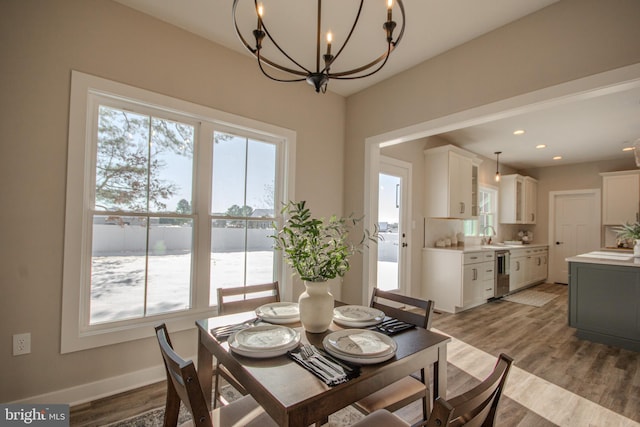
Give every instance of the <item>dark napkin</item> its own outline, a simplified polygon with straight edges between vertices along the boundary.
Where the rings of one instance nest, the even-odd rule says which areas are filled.
[[[394,318],[388,318],[381,323],[368,328],[368,329],[372,330],[376,330],[390,336],[398,333],[415,327],[415,325],[408,323],[400,321]]]
[[[307,345],[288,352],[289,356],[297,363],[320,379],[326,384],[330,386],[335,386],[346,382],[360,375],[360,368],[346,363],[311,345]]]

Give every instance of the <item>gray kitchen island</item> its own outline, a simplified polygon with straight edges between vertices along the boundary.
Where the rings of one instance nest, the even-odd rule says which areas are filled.
[[[609,251],[598,251],[567,258],[569,265],[569,326],[577,328],[577,337],[640,352],[640,258],[634,258],[632,253]]]

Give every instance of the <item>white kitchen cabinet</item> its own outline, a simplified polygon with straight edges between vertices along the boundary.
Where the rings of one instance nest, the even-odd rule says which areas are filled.
[[[524,206],[523,213],[524,211],[523,220],[523,224],[535,224],[537,219],[537,182],[534,178],[528,177],[524,177]]]
[[[640,220],[640,171],[624,171],[620,172],[601,173],[603,180],[603,196],[602,203],[603,225],[614,225],[618,226],[622,224],[635,222]]]
[[[499,187],[499,217],[500,223],[509,224],[536,224],[537,211],[537,182],[534,178],[522,176],[517,174],[501,176]]]
[[[510,284],[509,291],[512,292],[530,285],[540,283],[546,280],[548,272],[548,247],[533,248],[510,249]]]
[[[425,150],[425,216],[437,218],[453,218],[468,219],[477,214],[477,209],[473,210],[473,194],[477,192],[477,180],[473,180],[474,166],[477,179],[477,166],[480,162],[475,155],[452,145],[448,145]]]
[[[495,257],[494,251],[488,250],[467,253],[457,250],[424,249],[423,254],[423,298],[434,300],[436,309],[447,312],[454,313],[461,311],[486,303],[487,299],[493,297],[493,293],[495,277],[494,271]]]

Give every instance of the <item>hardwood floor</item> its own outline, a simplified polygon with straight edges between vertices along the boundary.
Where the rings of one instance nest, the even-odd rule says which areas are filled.
[[[533,289],[559,296],[541,308],[499,300],[458,314],[436,313],[432,327],[456,338],[449,349],[448,384],[448,396],[458,395],[480,381],[484,373],[472,375],[474,369],[490,370],[498,354],[504,352],[514,358],[516,369],[512,370],[507,385],[507,391],[514,391],[503,396],[498,412],[497,425],[510,427],[581,426],[640,425],[640,353],[576,339],[574,329],[567,327],[567,286],[543,283]],[[76,407],[71,408],[71,426],[99,426],[164,405],[164,383],[154,385]],[[407,420],[414,419],[420,411],[417,405],[411,405],[397,412]],[[628,418],[621,423],[616,413]]]

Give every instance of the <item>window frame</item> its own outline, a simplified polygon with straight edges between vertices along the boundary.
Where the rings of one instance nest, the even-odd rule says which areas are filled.
[[[61,330],[61,353],[65,353],[144,338],[153,336],[153,326],[162,321],[168,323],[173,330],[195,329],[195,320],[215,315],[215,307],[209,306],[210,234],[196,231],[210,229],[212,157],[214,131],[233,132],[278,144],[277,171],[275,190],[276,209],[280,201],[288,200],[294,193],[296,133],[291,130],[250,119],[153,92],[79,72],[74,70],[71,77],[64,251],[63,262],[63,292]],[[92,132],[96,125],[95,102],[106,99],[112,100],[115,105],[136,105],[136,109],[163,112],[170,117],[185,117],[199,124],[196,133],[194,147],[193,212],[194,226],[192,270],[191,309],[135,319],[88,325],[90,286],[86,281],[90,274],[90,265],[82,259],[91,255],[91,203],[94,191],[95,137]],[[285,296],[291,294],[290,278],[284,273],[284,260],[278,259],[275,263],[275,273]],[[282,220],[276,211],[276,221]]]
[[[478,189],[478,196],[482,192],[492,193],[493,197],[493,201],[492,203],[493,211],[489,213],[493,214],[495,223],[492,226],[497,234],[497,228],[499,223],[498,212],[498,202],[499,192],[498,188],[490,185],[480,185]],[[480,217],[484,215],[479,213],[477,218],[466,220],[465,219],[465,223],[470,223],[469,226],[474,230],[474,234],[468,234],[467,235],[465,231],[465,236],[470,237],[484,237],[483,230],[479,230],[480,224]],[[467,229],[466,225],[464,228]]]

